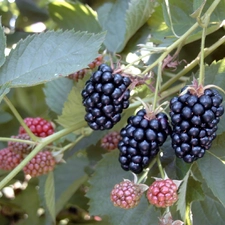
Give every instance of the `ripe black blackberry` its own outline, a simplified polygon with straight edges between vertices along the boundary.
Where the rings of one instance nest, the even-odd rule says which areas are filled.
[[[186,94],[182,94],[178,97],[173,97],[170,102],[170,107],[171,111],[170,113],[173,130],[171,135],[172,141],[172,146],[175,151],[176,156],[183,159],[186,162],[190,163],[204,156],[206,150],[207,150],[211,147],[212,143],[216,136],[217,126],[220,120],[220,118],[224,112],[224,108],[221,104],[223,100],[222,96],[215,90],[197,85],[198,89],[194,85],[187,89]],[[185,88],[183,91],[185,92]]]
[[[156,156],[159,151],[159,147],[164,143],[171,131],[171,128],[168,122],[168,118],[165,114],[161,112],[155,115],[154,113],[150,116],[147,114],[145,109],[143,109],[138,111],[136,115],[128,118],[128,124],[121,130],[120,134],[122,138],[118,145],[118,149],[120,150],[119,160],[123,169],[127,171],[130,170],[136,174],[141,173],[143,169],[147,167],[152,159]]]
[[[102,130],[111,129],[121,118],[121,114],[123,110],[129,106],[130,91],[128,87],[131,83],[130,78],[123,76],[119,74],[113,74],[112,68],[105,64],[101,64],[96,72],[95,71],[87,82],[82,92],[83,102],[86,112],[85,119],[90,127],[94,130]]]

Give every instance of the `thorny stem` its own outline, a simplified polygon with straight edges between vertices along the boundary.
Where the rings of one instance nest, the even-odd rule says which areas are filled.
[[[157,163],[162,179],[166,178],[165,177],[165,173],[164,173],[160,158],[160,154],[157,154]]]
[[[41,140],[39,144],[35,147],[29,155],[27,155],[25,159],[15,168],[0,182],[0,189],[2,189],[9,181],[14,178],[32,158],[46,146],[51,143],[60,138],[72,132],[81,128],[85,125],[84,122],[84,121],[81,122],[75,125],[64,129],[49,136],[42,139]]]
[[[197,58],[194,60],[189,64],[181,71],[172,78],[162,85],[161,92],[165,91],[169,87],[179,79],[186,74],[196,66],[197,66],[200,60],[199,57],[195,57]],[[219,47],[221,45],[225,43],[225,36],[223,36],[215,43],[209,47],[205,49],[204,50],[204,57],[206,57]]]
[[[30,130],[26,124],[23,119],[18,112],[14,106],[9,99],[5,96],[4,95],[4,100],[13,113],[15,117],[16,117],[19,122],[23,127],[27,133],[33,141],[38,141],[39,138],[34,135]]]

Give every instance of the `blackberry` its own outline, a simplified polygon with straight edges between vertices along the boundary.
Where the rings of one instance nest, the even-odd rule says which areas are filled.
[[[121,167],[126,171],[130,170],[136,174],[141,173],[143,169],[147,167],[152,159],[156,156],[159,151],[159,147],[164,143],[171,131],[171,128],[168,122],[168,117],[163,113],[159,113],[149,119],[145,109],[143,109],[138,111],[136,115],[128,118],[128,124],[121,130],[120,134],[122,138],[118,145],[118,149],[120,150],[119,161],[121,163]]]
[[[101,147],[103,147],[105,149],[111,151],[109,150],[113,150],[116,149],[119,141],[120,141],[121,137],[119,133],[120,132],[114,131],[111,132],[104,136],[101,140]]]
[[[29,117],[28,117],[24,119],[24,121],[29,128],[33,134],[39,137],[45,137],[49,136],[54,133],[54,127],[53,123],[44,119],[40,117],[33,118]],[[23,134],[27,132],[25,130],[21,125],[19,129],[19,134]]]
[[[32,159],[28,163],[23,169],[23,170],[26,175],[31,175],[29,176],[34,177],[41,176],[41,175],[49,173],[49,172],[54,170],[56,164],[56,160],[55,159],[50,151],[41,151]]]
[[[96,72],[95,71],[87,82],[82,92],[83,102],[86,112],[85,119],[90,127],[94,130],[104,130],[111,129],[116,123],[120,121],[122,111],[129,106],[130,91],[128,87],[131,83],[130,79],[119,74],[113,74],[112,68],[105,64],[101,64]]]
[[[31,152],[34,146],[31,145],[26,143],[18,142],[9,141],[8,144],[8,148],[17,154],[19,154],[23,156],[25,156]],[[11,136],[11,138],[26,140],[31,140],[28,134],[24,133],[25,134],[19,134],[15,136]]]
[[[199,94],[198,89],[190,89],[184,94],[177,97],[172,98],[170,102],[170,110],[171,121],[173,128],[171,136],[172,140],[172,146],[175,151],[176,156],[183,159],[186,163],[191,163],[199,158],[202,158],[207,150],[211,147],[212,143],[216,136],[217,124],[219,123],[220,119],[224,112],[224,108],[221,104],[223,100],[222,96],[215,90],[209,88],[205,88],[201,87],[203,88],[199,88],[200,92]]]
[[[119,207],[125,209],[131,209],[135,207],[139,204],[142,195],[142,191],[138,184],[136,184],[133,182],[128,180],[124,180],[118,184],[116,184],[111,192],[110,198],[114,205],[114,206]]]
[[[147,192],[147,198],[150,204],[157,206],[155,207],[164,208],[170,206],[171,206],[178,200],[178,196],[177,192],[178,188],[176,184],[170,179],[166,179],[164,180],[156,180],[149,188]]]

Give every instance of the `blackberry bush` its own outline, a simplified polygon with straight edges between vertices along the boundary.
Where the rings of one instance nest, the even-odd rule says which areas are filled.
[[[165,114],[161,112],[155,115],[148,117],[145,109],[143,109],[138,111],[136,115],[129,117],[127,123],[126,127],[122,128],[120,134],[122,138],[118,145],[118,148],[120,152],[119,159],[122,168],[127,171],[130,170],[137,174],[142,172],[144,168],[146,168],[159,151],[159,147],[166,141],[167,137],[170,133],[171,129],[168,122],[168,118]]]
[[[178,97],[172,98],[170,102],[170,107],[171,111],[170,113],[173,130],[171,135],[172,141],[172,146],[175,151],[176,156],[183,159],[185,162],[190,163],[204,156],[206,150],[208,150],[211,146],[213,141],[216,137],[216,133],[220,119],[224,112],[224,108],[221,104],[223,100],[222,96],[218,92],[217,90],[208,88],[202,89],[201,92],[196,92],[195,89],[189,88],[191,89],[187,89],[186,93],[182,94]]]
[[[90,127],[94,130],[104,130],[111,129],[121,118],[121,114],[124,109],[128,108],[129,104],[130,91],[128,88],[131,83],[130,79],[119,74],[113,74],[112,68],[105,64],[101,64],[96,72],[95,71],[87,82],[82,92],[83,102],[86,112],[85,119]]]

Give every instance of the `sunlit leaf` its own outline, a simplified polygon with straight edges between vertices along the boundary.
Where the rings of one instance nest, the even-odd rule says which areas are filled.
[[[5,61],[5,53],[6,43],[6,39],[3,28],[1,24],[1,16],[0,18],[0,67],[2,66]]]
[[[9,82],[11,87],[26,86],[30,86],[46,82],[67,75],[84,68],[97,57],[99,48],[102,43],[104,38],[104,34],[91,34],[84,32],[75,32],[71,30],[69,31],[49,31],[45,33],[37,34],[28,37],[17,44],[16,48],[11,51],[4,64],[0,69],[0,85],[3,85]]]

